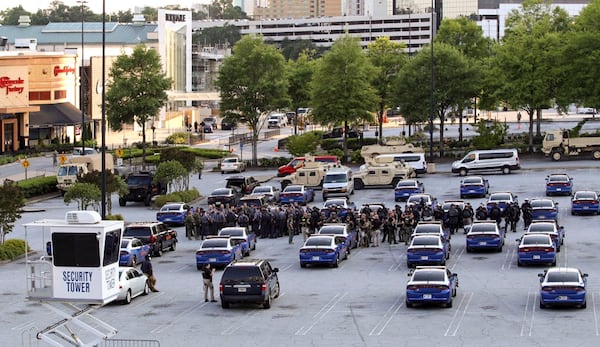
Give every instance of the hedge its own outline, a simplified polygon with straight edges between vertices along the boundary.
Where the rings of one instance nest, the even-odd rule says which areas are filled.
[[[30,250],[25,241],[18,239],[10,239],[5,241],[3,245],[0,245],[0,260],[11,260],[19,256],[24,254],[26,247],[28,251]]]
[[[156,197],[155,202],[156,206],[160,208],[169,202],[183,202],[187,203],[197,199],[200,197],[199,191],[195,188],[189,190],[170,193],[171,194],[161,195]]]
[[[58,191],[57,186],[57,180],[56,176],[40,176],[38,177],[30,178],[26,180],[18,181],[17,185],[22,191],[26,199],[27,198],[42,195]]]

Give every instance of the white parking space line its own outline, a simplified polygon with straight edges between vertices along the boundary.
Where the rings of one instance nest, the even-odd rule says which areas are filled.
[[[187,265],[183,265],[175,269],[170,271],[171,272],[175,273],[180,272],[184,270],[190,269],[189,268],[193,265],[185,264]]]
[[[394,271],[399,271],[397,270],[401,267],[402,263],[398,262],[397,264],[391,264],[388,269],[387,271],[391,272]]]
[[[459,329],[474,295],[472,291],[461,298],[461,300],[456,310],[454,315],[449,324],[444,336],[456,336],[457,332]]]
[[[510,247],[506,253],[505,251],[505,258],[501,268],[501,270],[510,270],[512,266],[516,252],[515,248],[511,247],[511,249]]]
[[[453,260],[453,264],[448,268],[452,271],[454,271],[455,266],[457,265],[459,260],[465,252],[465,247],[460,247],[460,248],[456,256],[451,256],[451,259]]]
[[[532,336],[533,326],[535,315],[535,311],[536,305],[538,301],[537,299],[538,293],[536,292],[528,292],[528,294],[524,313],[522,326],[521,329],[520,336]]]
[[[239,319],[235,321],[237,321],[238,322],[232,324],[226,329],[221,332],[221,335],[231,335],[244,325],[244,322],[248,321],[248,319],[252,317],[257,315],[260,311],[253,311],[249,312]]]
[[[383,317],[375,326],[370,332],[368,336],[380,336],[386,327],[394,316],[403,305],[402,298],[404,297],[398,297],[398,299],[388,308]]]
[[[291,267],[295,265],[296,264],[291,263],[287,265],[284,265],[286,266],[280,268],[280,271],[285,271],[291,268]]]
[[[35,327],[35,322],[33,321],[29,321],[31,322],[26,322],[11,328],[11,330],[25,330],[29,328],[30,327]]]
[[[296,331],[294,335],[305,335],[328,313],[334,308],[336,304],[340,302],[349,292],[345,292],[342,294],[338,293],[318,311],[313,317],[313,323],[308,326],[303,326]]]
[[[156,328],[150,331],[151,334],[158,334],[165,330],[170,328],[176,324],[180,318],[192,312],[198,308],[201,308],[207,304],[208,303],[202,302],[191,306],[187,309],[172,317],[171,321],[166,324],[162,324]]]
[[[596,306],[596,297],[598,293],[592,293],[592,302],[594,319],[595,335],[598,336],[599,336],[600,333],[598,323],[598,316]]]

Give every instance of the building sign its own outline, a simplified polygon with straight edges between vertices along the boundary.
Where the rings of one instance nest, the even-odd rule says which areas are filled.
[[[66,65],[61,67],[61,66],[56,65],[55,67],[54,65],[54,75],[55,77],[62,73],[63,73],[66,75],[70,74],[68,73],[75,74],[75,68],[71,66],[66,66]]]
[[[0,69],[0,107],[18,107],[29,106],[29,83],[28,68],[25,66],[2,66]]]
[[[186,20],[186,16],[185,14],[169,13],[165,13],[165,19],[166,21],[175,22],[185,22]]]

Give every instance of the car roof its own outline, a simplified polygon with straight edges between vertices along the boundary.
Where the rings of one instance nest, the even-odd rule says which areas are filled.
[[[553,268],[549,268],[545,271],[548,273],[553,272],[580,272],[580,269],[572,267],[551,267]]]

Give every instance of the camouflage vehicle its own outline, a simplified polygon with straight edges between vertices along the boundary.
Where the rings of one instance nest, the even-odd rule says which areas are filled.
[[[398,182],[404,179],[416,177],[415,171],[413,167],[402,162],[394,161],[392,157],[382,159],[384,162],[372,162],[362,165],[359,171],[354,173],[354,189],[359,190],[369,186],[389,186],[396,187]]]
[[[304,166],[296,170],[295,172],[283,177],[280,179],[282,192],[289,184],[299,185],[303,185],[310,188],[317,189],[322,189],[323,180],[328,170],[335,167],[339,167],[338,164],[310,161],[305,161]]]

